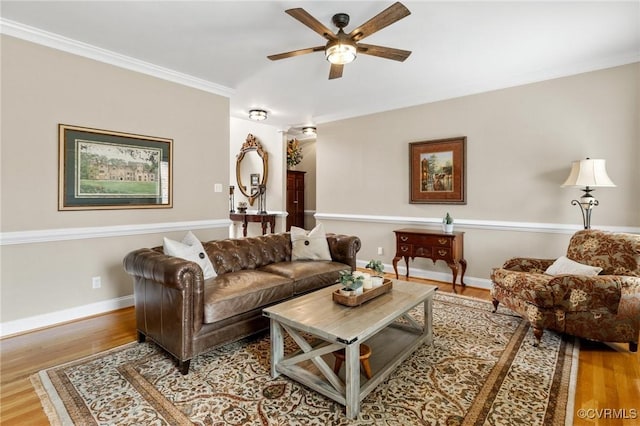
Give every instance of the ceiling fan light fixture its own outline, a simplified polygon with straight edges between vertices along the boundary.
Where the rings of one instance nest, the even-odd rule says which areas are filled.
[[[259,109],[251,109],[249,112],[249,118],[252,120],[258,121],[262,121],[266,119],[267,117],[267,111]]]
[[[341,40],[337,40],[334,42],[330,42],[327,46],[325,50],[325,54],[326,58],[330,63],[335,64],[341,65],[349,63],[354,61],[356,57],[356,52],[357,50],[355,44],[352,42]]]
[[[307,136],[316,136],[316,127],[309,126],[307,127],[303,127],[302,129],[302,133]]]

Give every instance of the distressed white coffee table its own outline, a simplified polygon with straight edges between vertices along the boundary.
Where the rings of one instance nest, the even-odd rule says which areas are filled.
[[[283,374],[346,406],[346,416],[353,419],[358,415],[361,401],[416,349],[424,343],[432,344],[432,299],[437,287],[429,285],[393,280],[393,290],[357,307],[348,307],[332,302],[331,293],[341,285],[331,286],[264,309],[263,314],[270,318],[271,354],[271,374],[274,378]],[[359,353],[361,344],[366,343],[372,350],[370,361],[374,375],[368,380],[360,374]],[[345,348],[345,376],[335,374],[329,364],[333,364],[332,352]],[[287,332],[299,347],[298,351],[285,356],[283,331]],[[421,304],[424,310],[424,323],[420,324],[408,315],[408,311]],[[301,333],[312,335],[316,341],[309,343]]]

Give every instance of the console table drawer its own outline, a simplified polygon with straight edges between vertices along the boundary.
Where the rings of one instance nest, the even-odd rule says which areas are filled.
[[[399,243],[398,246],[397,252],[402,256],[413,256],[413,249],[412,251],[413,246],[410,244],[405,244]]]
[[[419,240],[415,235],[399,234],[397,236],[397,241],[400,243],[404,243],[411,244],[415,242],[419,242]]]
[[[418,246],[443,247],[452,247],[453,242],[454,238],[446,236],[441,237],[435,236],[431,236],[404,234],[399,234],[397,237],[398,242]]]
[[[423,245],[428,245],[434,247],[452,247],[453,242],[454,240],[453,238],[445,237],[423,237],[424,241]]]
[[[448,260],[452,259],[452,254],[450,248],[445,248],[435,247],[432,249],[432,253],[431,255],[433,259],[441,259]]]

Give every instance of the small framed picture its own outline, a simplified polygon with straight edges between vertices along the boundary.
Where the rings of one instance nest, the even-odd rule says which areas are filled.
[[[252,173],[250,176],[251,186],[258,186],[260,183],[260,174],[258,173]]]
[[[466,164],[465,152],[466,146],[466,137],[453,138],[409,143],[410,178],[410,203],[459,204],[466,204],[466,178],[465,174]]]

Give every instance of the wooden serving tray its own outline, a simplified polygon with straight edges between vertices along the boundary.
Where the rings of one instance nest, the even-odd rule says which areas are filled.
[[[391,279],[384,279],[383,284],[380,286],[375,288],[364,290],[362,294],[353,296],[346,296],[341,294],[339,289],[334,291],[332,294],[333,301],[339,304],[352,307],[360,305],[391,290],[393,286]]]

